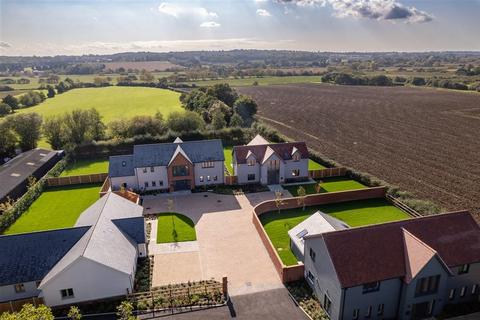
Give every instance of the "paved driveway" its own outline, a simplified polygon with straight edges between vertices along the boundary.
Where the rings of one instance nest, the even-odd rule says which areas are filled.
[[[160,274],[169,270],[170,277],[178,281],[187,281],[198,275],[199,269],[203,279],[214,278],[220,280],[223,276],[227,276],[229,281],[229,289],[232,296],[274,289],[283,287],[279,277],[252,223],[252,206],[251,201],[255,203],[273,198],[273,192],[257,193],[249,200],[245,195],[237,196],[220,195],[211,193],[197,193],[189,195],[174,195],[175,211],[186,215],[194,221],[197,235],[200,268],[193,268],[186,263],[172,256],[155,255],[155,267],[154,274]],[[167,196],[145,198],[143,204],[148,214],[167,211]]]

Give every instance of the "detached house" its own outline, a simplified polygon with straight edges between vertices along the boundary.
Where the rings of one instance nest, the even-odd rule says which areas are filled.
[[[376,225],[305,236],[305,276],[331,319],[425,319],[436,315],[441,312],[445,305],[478,300],[480,280],[480,228],[471,215],[467,212],[457,212]]]
[[[107,193],[81,214],[73,228],[46,231],[4,236],[0,236],[0,302],[38,297],[43,298],[45,305],[56,306],[122,296],[132,293],[138,257],[145,257],[147,253],[143,211],[142,207],[114,193]]]
[[[255,183],[268,184],[279,184],[307,180],[309,176],[308,166],[309,153],[305,142],[274,143],[270,143],[260,136],[257,136],[248,144],[244,146],[235,146],[233,149],[233,161],[234,175],[237,176],[239,184]]]
[[[122,187],[141,191],[158,190],[172,191],[185,190],[191,190],[196,186],[224,184],[224,161],[223,146],[221,140],[208,140],[184,142],[178,138],[172,143],[135,145],[132,155],[111,156],[109,162],[109,177],[113,191]]]

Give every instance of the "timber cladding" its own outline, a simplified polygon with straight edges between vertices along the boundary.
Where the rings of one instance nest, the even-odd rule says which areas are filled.
[[[259,216],[267,212],[278,210],[275,200],[270,200],[258,204],[253,210],[252,221],[266,249],[273,264],[283,283],[299,280],[304,278],[304,268],[303,264],[291,266],[285,266],[279,256],[261,223]],[[306,206],[311,206],[352,201],[379,198],[385,198],[386,194],[386,187],[373,187],[375,188],[337,192],[309,195],[305,197],[305,202]],[[303,206],[299,204],[297,198],[286,198],[279,209],[287,209],[300,208]]]

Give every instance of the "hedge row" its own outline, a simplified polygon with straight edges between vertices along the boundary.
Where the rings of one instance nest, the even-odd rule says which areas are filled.
[[[20,217],[41,194],[44,190],[46,185],[45,178],[48,177],[58,177],[65,168],[67,164],[67,159],[62,159],[42,178],[29,188],[23,196],[16,200],[12,207],[3,213],[0,217],[0,234],[2,233]]]
[[[412,193],[402,190],[397,186],[390,184],[367,173],[359,171],[349,167],[347,167],[347,176],[362,183],[363,184],[370,187],[384,186],[388,189],[386,193],[399,200],[411,208],[423,215],[430,215],[439,213],[442,209],[433,202],[416,198]],[[266,139],[274,142],[291,141],[293,140],[279,133],[273,128],[263,123],[259,124],[261,127]],[[342,165],[330,159],[319,153],[309,149],[311,159],[327,167],[340,167]],[[269,135],[275,137],[278,141],[273,140],[268,138]]]

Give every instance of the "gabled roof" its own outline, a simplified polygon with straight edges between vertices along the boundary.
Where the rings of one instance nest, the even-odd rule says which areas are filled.
[[[262,145],[269,144],[269,142],[259,134],[258,134],[246,145]]]
[[[135,176],[133,161],[133,155],[122,155],[118,156],[111,156],[109,159],[109,177],[113,177]]]
[[[91,227],[82,227],[45,231],[12,235],[0,236],[0,286],[41,280],[72,248],[87,232]]]
[[[75,226],[77,227],[92,226],[77,243],[50,271],[44,278],[40,286],[41,287],[52,279],[79,258],[84,257],[124,273],[130,274],[134,268],[137,243],[132,241],[141,240],[139,224],[143,222],[143,207],[140,206],[110,191],[81,214]],[[137,218],[139,219],[129,220],[131,218]]]
[[[291,160],[293,156],[293,149],[296,148],[300,153],[302,159],[309,159],[309,154],[308,149],[305,142],[291,142],[287,143],[275,143],[258,145],[254,145],[234,146],[233,151],[236,163],[241,164],[246,163],[247,155],[253,153],[256,157],[257,161],[264,161],[266,156],[268,158],[271,153],[273,152],[279,156],[283,160]]]
[[[174,141],[174,143],[183,143],[183,140],[181,138],[177,137]]]
[[[165,143],[151,144],[135,145],[134,150],[132,155],[120,156],[114,156],[110,157],[109,170],[109,177],[131,176],[134,175],[134,168],[157,166],[167,166],[180,146],[185,156],[193,163],[199,163],[209,161],[224,161],[223,144],[218,138],[213,140],[188,141],[182,142],[177,141],[173,143]],[[127,161],[127,167],[122,167],[122,161]]]
[[[169,166],[172,163],[179,154],[183,156],[185,159],[191,163],[193,163],[184,151],[180,145],[178,145],[168,164]]]
[[[264,159],[263,157],[262,164],[263,164],[271,157],[277,153],[269,146],[268,145],[264,154]],[[278,155],[277,155],[281,160],[282,158],[282,157]]]
[[[448,268],[465,264],[480,262],[480,228],[471,215],[466,211],[462,211],[394,222],[321,234],[317,237],[322,237],[328,250],[335,268],[342,287],[351,287],[367,283],[394,278],[404,278],[407,274],[407,262],[417,269],[429,256],[427,246],[420,250],[418,244],[414,244],[412,239],[408,237],[408,247],[405,246],[405,230],[436,252],[439,258]],[[417,261],[406,257],[409,253],[413,254],[418,251],[425,257]]]
[[[402,229],[404,244],[404,251],[406,271],[405,280],[409,284],[423,268],[430,262],[432,258],[436,256],[437,252],[405,229],[403,227]]]

